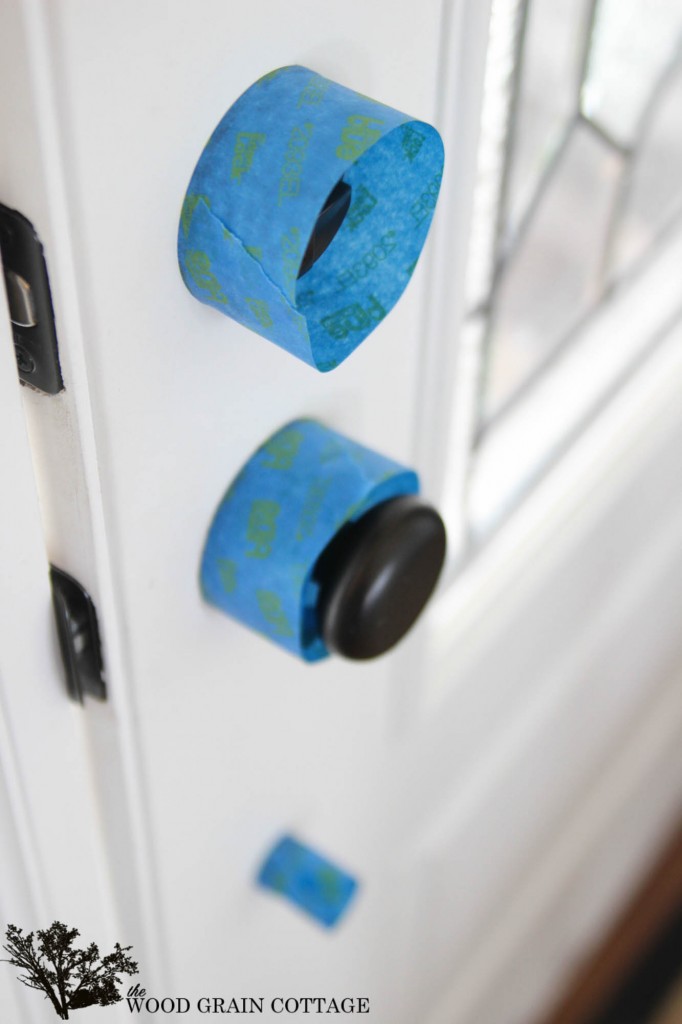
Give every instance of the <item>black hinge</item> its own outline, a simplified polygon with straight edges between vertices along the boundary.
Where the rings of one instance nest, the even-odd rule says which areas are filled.
[[[54,609],[60,648],[65,670],[67,689],[71,698],[83,704],[85,693],[101,700],[106,700],[106,687],[104,677],[99,632],[95,607],[86,590],[72,577],[52,565],[50,571]]]
[[[47,394],[57,394],[64,388],[59,361],[57,341],[48,275],[42,245],[30,221],[19,212],[0,204],[0,246],[18,370],[21,382]]]

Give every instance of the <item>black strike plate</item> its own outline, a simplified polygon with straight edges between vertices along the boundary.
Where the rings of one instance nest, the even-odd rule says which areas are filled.
[[[65,670],[67,689],[70,697],[83,704],[85,693],[101,700],[107,699],[96,610],[88,593],[75,579],[51,565],[50,572],[54,608],[60,649]]]
[[[52,303],[47,270],[42,245],[30,221],[20,213],[0,204],[0,246],[18,370],[21,382],[47,394],[58,394],[64,387],[60,367]]]

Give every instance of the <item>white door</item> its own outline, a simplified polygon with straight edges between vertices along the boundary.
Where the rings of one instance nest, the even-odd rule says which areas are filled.
[[[680,440],[680,335],[671,335],[539,486],[493,536],[487,512],[467,520],[462,495],[469,475],[484,494],[490,462],[467,461],[472,439],[472,324],[467,320],[466,269],[479,163],[491,11],[489,3],[314,3],[121,2],[15,0],[0,12],[3,149],[0,201],[27,214],[41,235],[48,259],[65,387],[58,397],[22,393],[42,514],[42,541],[31,511],[36,602],[47,600],[41,551],[88,587],[98,610],[108,690],[107,703],[68,704],[53,663],[34,699],[56,705],[48,733],[79,781],[83,802],[53,794],[64,824],[59,839],[32,830],[31,848],[49,867],[38,904],[0,901],[2,913],[31,929],[59,917],[98,941],[133,944],[141,986],[154,997],[288,997],[367,997],[376,1023],[529,1021],[576,951],[605,919],[666,828],[682,789],[678,750],[682,719],[674,673],[680,662],[680,477],[673,469]],[[433,234],[406,294],[367,341],[338,370],[322,375],[190,297],[179,276],[175,244],[180,204],[197,155],[226,108],[260,74],[296,62],[440,127],[447,148],[444,187]],[[202,603],[196,578],[209,517],[233,476],[253,450],[285,421],[310,415],[421,472],[426,496],[441,508],[450,528],[451,564],[427,613],[395,652],[367,665],[334,659],[308,667]],[[339,927],[327,931],[254,883],[267,849],[291,832],[357,876],[361,890]],[[32,813],[53,770],[26,707],[15,710],[24,783],[13,814]],[[599,858],[620,828],[623,854],[604,869]],[[28,992],[18,1020],[50,1019]],[[550,929],[552,913],[564,913],[566,928]],[[6,968],[0,994],[16,995]]]

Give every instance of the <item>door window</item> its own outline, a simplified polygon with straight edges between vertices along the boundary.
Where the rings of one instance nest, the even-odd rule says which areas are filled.
[[[676,0],[495,0],[492,8],[466,288],[465,348],[478,351],[477,391],[467,503],[472,537],[485,535],[544,472],[682,316],[679,275],[682,250],[682,3]]]

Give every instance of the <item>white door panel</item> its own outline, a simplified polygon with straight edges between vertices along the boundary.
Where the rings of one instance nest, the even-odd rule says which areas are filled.
[[[217,964],[227,964],[246,992],[296,981],[339,989],[375,976],[375,966],[357,976],[369,943],[386,945],[385,924],[377,930],[376,904],[359,902],[345,930],[321,943],[317,930],[252,887],[258,862],[282,830],[296,830],[363,878],[374,842],[356,823],[374,816],[361,806],[388,740],[391,658],[351,671],[339,661],[309,669],[203,605],[197,587],[198,559],[208,522],[221,495],[245,458],[277,425],[298,415],[314,415],[391,455],[409,462],[413,444],[422,276],[418,275],[391,318],[347,364],[323,378],[264,341],[194,302],[181,284],[174,249],[180,203],[200,147],[223,112],[252,79],[275,66],[300,61],[426,120],[434,117],[440,4],[421,5],[412,18],[396,17],[391,5],[330,5],[321,19],[318,9],[260,3],[233,14],[222,4],[135,4],[115,11],[96,4],[28,5],[5,16],[17,38],[25,38],[26,84],[34,104],[25,116],[35,133],[29,155],[43,162],[46,182],[22,181],[18,169],[28,154],[14,156],[7,199],[33,219],[44,240],[52,281],[65,380],[62,419],[36,395],[26,400],[52,558],[87,583],[99,609],[112,711],[88,709],[86,720],[127,941],[134,941],[151,984],[215,985]]]

